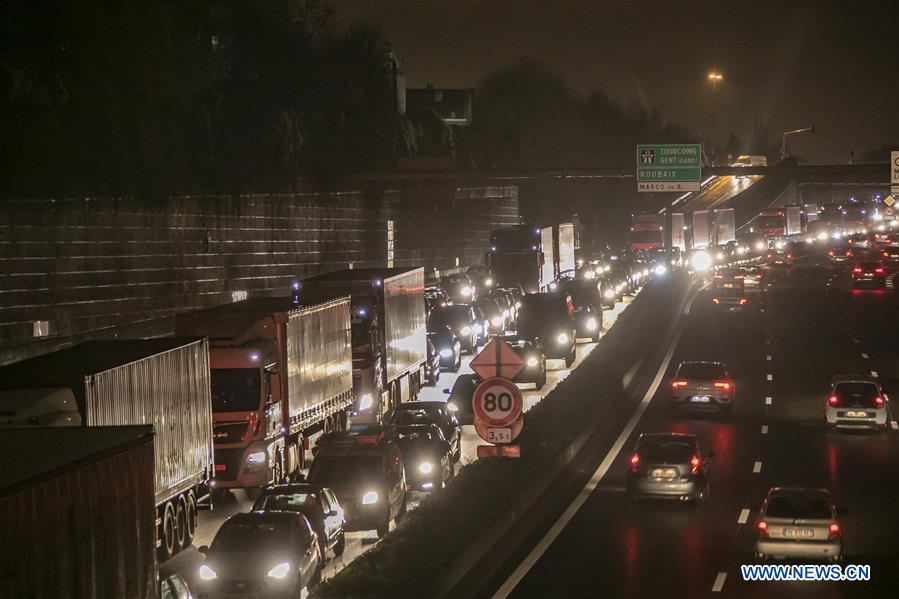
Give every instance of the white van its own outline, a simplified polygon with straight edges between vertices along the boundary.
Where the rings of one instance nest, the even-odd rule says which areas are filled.
[[[737,159],[731,166],[735,167],[768,166],[766,157],[759,155],[740,155]]]

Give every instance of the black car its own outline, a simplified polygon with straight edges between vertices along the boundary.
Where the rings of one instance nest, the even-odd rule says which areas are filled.
[[[522,307],[520,312],[518,333],[520,337],[528,339],[539,339],[547,358],[565,359],[566,367],[571,367],[576,357],[576,327],[574,319],[574,308],[570,294],[559,292],[553,293],[538,293],[525,295],[522,300]]]
[[[599,288],[602,300],[602,307],[605,309],[613,309],[622,295],[619,289],[616,288],[616,284],[611,276],[606,274],[598,275],[595,280],[599,286]]]
[[[473,284],[478,295],[487,293],[495,284],[494,276],[492,271],[487,265],[475,265],[468,268],[467,271],[469,278]]]
[[[704,455],[695,435],[679,433],[642,433],[639,438],[635,449],[629,460],[626,489],[626,496],[629,504],[637,499],[650,497],[674,499],[681,501],[692,501],[698,504],[706,503],[709,495],[708,459],[713,456],[712,451]]]
[[[489,299],[493,300],[500,310],[504,320],[504,327],[511,328],[514,322],[514,318],[516,310],[514,305],[514,301],[510,293],[504,289],[500,288],[495,288],[490,291],[488,295]]]
[[[481,320],[487,323],[487,327],[483,334],[483,341],[490,335],[503,335],[505,331],[507,319],[504,315],[500,307],[495,299],[486,295],[477,299],[473,305],[481,313]]]
[[[602,307],[601,284],[592,279],[576,279],[574,280],[562,280],[558,282],[558,292],[570,294],[574,310],[574,317],[577,335],[579,337],[588,337],[594,342],[598,341],[601,335],[603,322]]]
[[[439,366],[441,369],[453,372],[457,372],[461,366],[461,343],[451,328],[445,325],[442,325],[435,330],[427,333],[428,338],[433,345],[437,353],[439,361]]]
[[[451,390],[445,390],[444,392],[449,395],[447,402],[448,409],[452,411],[460,423],[465,424],[473,424],[473,417],[472,398],[475,390],[481,381],[475,374],[460,374],[456,379]]]
[[[464,273],[453,273],[445,276],[440,279],[440,286],[448,296],[453,303],[471,303],[477,296],[477,289],[469,276]]]
[[[438,401],[415,401],[400,403],[394,410],[391,421],[393,425],[400,426],[418,424],[434,424],[438,426],[451,447],[454,461],[458,461],[461,457],[461,427],[454,413],[446,402]]]
[[[431,491],[442,488],[455,474],[455,463],[450,445],[437,425],[432,423],[414,424],[398,426],[396,434],[406,473],[407,490],[424,491]]]
[[[441,369],[439,354],[429,334],[426,338],[426,351],[425,374],[425,384],[431,386],[435,386],[439,380]]]
[[[305,483],[273,485],[266,487],[255,501],[251,511],[256,512],[293,512],[303,514],[317,535],[323,558],[331,550],[335,556],[341,556],[345,548],[344,516],[343,511],[333,491],[319,485]]]
[[[886,268],[882,262],[860,262],[853,265],[851,273],[853,290],[870,289],[885,289],[887,274]]]
[[[546,382],[546,358],[542,347],[538,339],[528,340],[520,338],[507,338],[506,341],[521,359],[524,363],[524,367],[515,378],[513,382],[520,383],[534,383],[536,391],[542,389]]]
[[[442,327],[450,327],[461,343],[461,351],[468,353],[474,353],[480,342],[484,329],[483,321],[479,319],[478,314],[470,304],[455,304],[447,307],[435,309],[428,318],[428,329],[434,331]]]
[[[429,312],[436,308],[444,307],[452,302],[449,297],[440,287],[426,287],[424,293],[426,312]]]

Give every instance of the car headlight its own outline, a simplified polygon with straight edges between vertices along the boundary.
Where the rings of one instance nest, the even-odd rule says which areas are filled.
[[[516,302],[515,305],[516,309],[520,309],[521,307],[521,302]]]
[[[785,245],[784,242],[779,241],[775,243],[776,250],[777,249],[784,249]]]
[[[433,468],[432,464],[428,462],[424,462],[419,465],[419,471],[424,474],[428,474],[432,472]]]
[[[712,264],[711,256],[707,252],[701,251],[694,254],[692,258],[691,263],[694,269],[699,272],[708,270]]]
[[[614,291],[610,288],[605,290],[604,295],[607,299],[612,299],[614,296]]]
[[[504,310],[502,313],[503,318],[509,318],[510,316],[510,312],[507,308],[507,310]]]
[[[467,336],[471,334],[472,330],[473,329],[469,326],[464,326],[460,331],[463,336]]]
[[[248,454],[246,458],[247,463],[252,464],[257,464],[262,463],[266,461],[266,452],[261,451]]]
[[[213,580],[217,578],[217,573],[207,565],[203,563],[200,567],[198,572],[201,579],[205,581],[209,581]]]
[[[587,321],[586,325],[587,329],[592,331],[597,329],[597,323],[595,318],[589,318]]]
[[[603,271],[606,272],[610,272],[611,268],[611,266],[610,265],[606,265],[603,267]]]
[[[664,275],[667,271],[667,270],[666,266],[662,264],[659,264],[654,267],[653,272],[658,276]]]
[[[644,269],[642,272],[642,276],[648,276],[649,272],[649,270],[648,269]]]
[[[267,576],[272,578],[281,579],[287,576],[290,570],[290,563],[284,562],[275,566],[267,572]]]
[[[569,339],[568,334],[563,332],[559,334],[557,339],[560,344],[568,343]]]
[[[502,325],[504,320],[502,316],[496,316],[491,319],[492,326],[498,327]]]
[[[724,256],[725,257],[723,252],[718,252],[716,255],[716,259],[720,261],[720,260],[724,260]]]
[[[361,411],[369,409],[373,406],[373,397],[371,393],[364,393],[359,400],[359,410]]]
[[[549,288],[552,291],[556,291],[558,287],[557,283],[553,282],[554,283],[550,283]]]
[[[485,281],[485,285],[487,286],[491,286],[493,285],[493,281],[491,278],[487,278]]]
[[[377,503],[379,498],[377,491],[370,491],[365,493],[362,497],[362,505],[369,505]]]
[[[528,367],[535,367],[538,365],[538,361],[536,357],[530,356],[532,357],[527,358],[527,359],[526,363]]]
[[[474,327],[473,327],[476,334],[480,334],[482,333],[484,329],[482,325],[478,324],[475,324]]]
[[[455,403],[451,402],[447,402],[447,408],[450,412],[454,412],[458,411],[458,407]]]
[[[450,357],[453,355],[453,351],[450,349],[444,349],[440,350],[439,355],[442,357]]]
[[[586,271],[584,274],[585,279],[591,280],[595,278],[596,274],[594,271]]]
[[[755,249],[761,251],[765,249],[765,243],[761,241],[757,241],[755,245]]]
[[[467,296],[472,294],[472,288],[468,286],[466,286],[461,288],[460,293],[463,295]]]

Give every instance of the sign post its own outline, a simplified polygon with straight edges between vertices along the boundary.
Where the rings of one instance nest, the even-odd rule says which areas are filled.
[[[475,430],[482,439],[493,445],[482,445],[477,448],[478,457],[520,457],[520,447],[512,444],[523,428],[523,397],[521,392],[512,380],[520,373],[524,366],[524,362],[504,340],[494,337],[470,363],[471,368],[484,380],[476,389],[472,397]]]
[[[638,144],[636,156],[636,173],[638,192],[686,192],[699,191],[701,187],[701,165],[702,153],[700,144]],[[672,201],[669,197],[665,211],[665,246],[669,251],[673,248],[672,221]]]

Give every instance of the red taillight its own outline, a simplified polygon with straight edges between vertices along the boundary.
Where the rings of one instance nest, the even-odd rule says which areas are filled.
[[[630,462],[630,472],[637,472],[639,464],[640,459],[639,455],[636,453],[631,456]]]
[[[854,273],[852,274],[860,274],[863,272],[862,268],[858,267],[854,267],[852,272]]]
[[[746,305],[747,303],[747,299],[744,298],[739,301],[740,306],[741,305]]]
[[[757,523],[757,529],[761,537],[767,537],[768,533],[768,523],[763,520],[759,520]]]
[[[833,257],[835,254],[834,250],[830,250],[827,255]]]
[[[845,254],[845,256],[850,257],[852,256],[852,252],[850,251],[846,251]]]
[[[876,267],[875,270],[875,274],[884,274],[885,270],[884,267]]]
[[[720,382],[715,382],[714,385],[717,389],[718,388],[726,390],[729,390],[731,386],[729,382],[723,381],[718,381]]]
[[[717,275],[713,275],[713,279],[723,279],[723,275],[721,275],[715,274]]]
[[[831,395],[833,396],[828,397],[827,401],[828,405],[833,406],[838,406],[840,402],[838,397],[835,395]]]
[[[695,455],[691,457],[690,465],[691,463],[691,474],[696,475],[699,471],[701,463],[699,456]]]
[[[786,253],[786,258],[790,259],[792,258],[792,254],[788,253],[787,255]]]
[[[875,406],[879,408],[884,406],[884,398],[879,396],[874,398],[874,402]]]
[[[832,522],[829,527],[829,533],[831,537],[837,537],[841,535],[841,528],[838,522]]]
[[[687,381],[681,380],[674,380],[672,383],[672,388],[684,387],[687,385]]]

